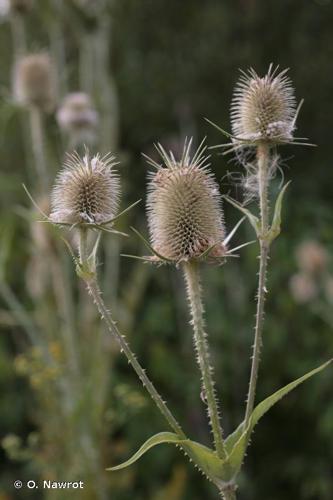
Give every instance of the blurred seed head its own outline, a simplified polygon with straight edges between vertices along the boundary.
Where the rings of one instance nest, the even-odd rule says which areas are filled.
[[[55,86],[52,62],[47,53],[37,53],[22,57],[17,63],[14,72],[14,94],[17,102],[28,107],[34,106],[38,108],[42,111],[52,111],[55,100]]]
[[[9,0],[0,0],[0,23],[1,23],[3,19],[2,18],[7,16],[9,12],[10,8],[10,5]]]
[[[23,14],[27,12],[32,9],[33,5],[33,0],[9,0],[11,11],[14,12],[18,13]]]
[[[206,147],[201,145],[194,155],[190,156],[191,142],[185,142],[182,157],[177,162],[172,152],[167,154],[160,144],[157,149],[163,161],[161,165],[148,158],[150,164],[155,167],[156,171],[150,174],[150,181],[148,187],[147,209],[151,243],[153,248],[162,256],[175,262],[186,261],[200,258],[202,254],[212,248],[207,259],[212,260],[222,258],[226,254],[223,242],[225,235],[220,195],[217,183],[209,169],[205,153]]]
[[[316,284],[313,278],[307,274],[301,272],[292,276],[290,280],[290,290],[293,297],[296,302],[301,303],[305,303],[309,302],[313,300],[317,297],[318,293],[318,289]]]
[[[297,113],[293,86],[290,80],[286,74],[288,70],[284,70],[278,73],[278,66],[274,70],[271,64],[268,71],[264,77],[259,77],[255,71],[251,69],[247,72],[243,72],[235,89],[231,107],[231,113],[232,129],[234,136],[238,139],[255,143],[260,142],[266,142],[275,144],[280,143],[290,143],[293,139],[293,135]]]
[[[120,183],[118,175],[114,168],[116,164],[115,157],[110,154],[103,157],[97,154],[91,158],[88,151],[82,159],[77,153],[69,155],[64,167],[58,175],[53,188],[51,199],[51,209],[50,220],[55,223],[61,224],[62,222],[67,224],[84,223],[101,224],[109,221],[116,216],[119,207],[120,197]]]
[[[61,130],[74,138],[75,142],[88,143],[93,142],[98,124],[98,114],[94,107],[89,95],[83,92],[77,92],[67,94],[57,112],[57,121]]]
[[[326,249],[318,242],[314,240],[309,240],[302,242],[298,247],[296,251],[296,256],[297,262],[302,271],[306,272],[310,274],[319,274],[325,271],[327,267],[328,261],[328,255]]]

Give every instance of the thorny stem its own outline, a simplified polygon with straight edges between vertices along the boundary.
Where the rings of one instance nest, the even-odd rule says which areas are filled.
[[[197,353],[197,359],[201,372],[204,392],[207,403],[209,416],[214,438],[215,445],[218,456],[222,459],[226,458],[227,454],[224,446],[222,429],[220,424],[218,410],[218,405],[215,393],[214,384],[212,373],[213,371],[210,365],[210,359],[208,346],[207,342],[203,315],[204,310],[201,298],[201,289],[198,268],[198,264],[194,262],[189,262],[184,264],[184,271],[187,288],[188,299],[191,313],[194,336],[194,340]]]
[[[261,219],[260,222],[260,261],[257,300],[257,305],[255,331],[255,338],[253,348],[252,364],[245,417],[245,429],[248,426],[254,406],[256,388],[262,343],[262,335],[264,319],[264,308],[266,289],[266,276],[270,242],[267,237],[269,226],[269,211],[268,194],[269,172],[269,163],[270,155],[269,146],[265,144],[260,144],[257,151],[258,171],[259,194],[260,212]]]
[[[233,488],[232,490],[224,491],[222,491],[222,498],[225,500],[236,500],[236,492]]]
[[[20,58],[26,53],[27,49],[26,37],[24,21],[23,15],[18,13],[13,13],[11,17],[11,22],[14,50],[15,62],[17,63]]]
[[[93,277],[84,278],[89,292],[93,299],[102,318],[105,322],[110,332],[119,344],[121,351],[123,351],[132,367],[147,390],[160,411],[171,427],[180,438],[187,439],[186,436],[181,427],[174,417],[148,377],[128,345],[125,339],[118,329],[116,324],[112,317],[111,313],[107,308],[102,297],[95,273]],[[79,247],[80,261],[82,265],[86,264],[88,259],[87,244],[87,234],[85,229],[80,229],[80,242]]]
[[[44,150],[43,123],[42,125],[42,111],[35,106],[32,106],[29,111],[30,119],[32,142],[32,146],[36,168],[39,179],[39,184],[43,191],[41,192],[46,192],[49,188],[49,176],[46,164]]]

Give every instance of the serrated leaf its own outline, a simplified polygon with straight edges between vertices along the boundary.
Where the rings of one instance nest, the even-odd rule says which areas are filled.
[[[226,195],[222,196],[232,205],[242,212],[248,219],[252,226],[255,230],[257,236],[259,237],[259,233],[260,229],[259,220],[252,212],[240,204],[235,200]]]
[[[232,474],[231,473],[228,463],[222,461],[213,450],[199,443],[186,439],[180,438],[177,434],[168,432],[161,432],[147,440],[135,454],[127,461],[117,466],[106,469],[112,471],[120,470],[131,465],[139,459],[144,454],[154,446],[165,443],[174,444],[182,447],[184,451],[188,454],[191,459],[212,481],[219,482],[228,482]]]
[[[281,216],[282,204],[285,192],[291,181],[289,181],[281,190],[276,200],[273,218],[272,224],[268,233],[269,242],[272,242],[279,234],[281,230]]]
[[[251,433],[255,426],[264,414],[282,398],[298,386],[311,377],[326,368],[333,360],[333,358],[317,368],[311,371],[299,378],[280,389],[257,405],[252,414],[247,429],[244,431],[244,422],[242,422],[234,432],[226,439],[225,443],[227,450],[230,454],[228,459],[230,467],[236,474],[240,470]]]

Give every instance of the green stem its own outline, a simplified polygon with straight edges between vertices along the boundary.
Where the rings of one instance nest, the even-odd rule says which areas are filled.
[[[235,489],[231,489],[233,490],[223,491],[222,492],[222,498],[225,500],[236,500],[237,498]]]
[[[255,338],[253,348],[252,364],[245,417],[245,428],[247,427],[254,407],[255,398],[262,343],[262,335],[264,320],[264,308],[266,289],[266,277],[270,243],[266,236],[269,229],[269,211],[268,194],[269,172],[269,163],[270,155],[269,146],[265,144],[258,145],[257,153],[260,213],[261,217],[260,224],[261,228],[260,235],[260,261],[257,300],[257,305],[255,331]]]
[[[107,308],[102,297],[98,284],[96,276],[84,279],[85,281],[89,292],[93,299],[102,318],[105,322],[108,329],[118,343],[122,352],[125,354],[129,362],[147,390],[158,408],[173,430],[183,439],[187,439],[185,434],[161,397],[137,360],[134,354],[131,350],[125,339],[118,329],[116,324],[114,321],[110,312]],[[81,230],[80,235],[80,242],[79,246],[80,260],[83,265],[87,263],[88,256],[87,247],[87,237],[86,230]]]
[[[13,13],[11,17],[11,25],[13,41],[15,62],[17,63],[20,58],[27,52],[27,47],[25,27],[24,18],[22,14],[17,13]]]
[[[43,127],[42,123],[43,119],[41,110],[36,107],[37,106],[32,106],[29,111],[31,129],[32,147],[34,158],[35,165],[38,177],[40,188],[43,192],[47,192],[49,188],[49,175],[47,169],[45,157],[44,146]]]
[[[201,298],[201,288],[198,268],[198,264],[194,262],[189,262],[184,264],[184,271],[187,288],[188,299],[191,312],[192,322],[194,334],[194,341],[197,354],[197,360],[201,371],[204,393],[208,408],[208,412],[213,433],[216,450],[219,457],[223,459],[227,457],[223,439],[223,434],[219,419],[218,406],[215,391],[213,377],[213,371],[210,365],[210,359],[203,315],[204,310]]]

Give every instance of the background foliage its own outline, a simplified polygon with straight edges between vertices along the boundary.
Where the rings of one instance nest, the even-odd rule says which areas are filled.
[[[224,139],[202,119],[206,117],[228,129],[230,97],[240,68],[252,66],[262,74],[272,62],[288,68],[299,98],[304,97],[305,103],[298,121],[299,135],[309,137],[319,148],[284,147],[281,164],[285,179],[292,179],[283,211],[283,233],[272,248],[264,344],[258,391],[258,400],[332,356],[333,348],[332,291],[304,304],[296,301],[288,286],[290,277],[299,270],[295,250],[304,239],[315,239],[332,255],[332,198],[333,170],[331,166],[333,115],[332,31],[333,7],[331,0],[232,0],[187,0],[182,2],[166,0],[117,0],[104,3],[112,22],[109,28],[111,50],[104,69],[115,79],[119,109],[119,146],[125,205],[145,196],[146,171],[141,152],[152,154],[152,143],[158,141],[177,150],[185,135],[193,135],[196,141],[205,135],[210,146]],[[333,413],[332,372],[328,370],[287,397],[258,425],[240,482],[242,500],[269,499],[331,500],[333,489]],[[200,397],[200,382],[194,359],[181,275],[168,267],[139,271],[134,261],[120,260],[120,288],[116,313],[127,327],[133,349],[191,437],[208,443],[210,438],[205,420],[205,409]],[[47,391],[39,392],[21,363],[29,364],[28,372],[35,376],[38,368],[22,328],[4,300],[0,307],[0,380],[1,388],[0,419],[3,448],[1,452],[0,499],[29,498],[29,491],[14,492],[13,481],[49,477],[65,481],[55,464],[63,461],[61,450],[55,451],[60,427],[64,429],[64,439],[76,448],[76,436],[54,415],[52,433],[43,437],[46,401],[54,401],[43,371]],[[253,245],[241,250],[241,256],[218,269],[205,267],[204,277],[207,320],[225,427],[230,432],[242,417],[250,364],[258,249]],[[34,178],[23,144],[21,113],[10,98],[13,51],[9,18],[4,17],[0,26],[0,160],[1,259],[6,264],[5,279],[29,313],[35,308],[27,284],[27,268],[30,262],[32,241],[29,226],[18,207],[30,207],[20,183],[25,182],[33,189]],[[102,468],[122,461],[150,435],[167,428],[123,358],[113,352],[106,402],[102,412],[103,444],[101,448]],[[151,451],[132,468],[103,478],[109,499],[145,500],[214,498],[215,492],[174,447],[164,446]],[[58,21],[65,45],[68,88],[78,90],[80,83],[77,70],[80,39],[96,30],[95,14],[85,10],[84,3],[66,1]],[[55,3],[39,0],[27,19],[28,46],[32,50],[49,47]],[[230,158],[218,156],[215,149],[211,162],[222,190],[241,200],[240,169]],[[49,168],[61,165],[61,135],[53,113],[45,121]],[[122,225],[134,225],[147,233],[143,202]],[[83,476],[67,478],[89,481],[91,499],[100,498],[97,483],[81,469]],[[140,244],[133,236],[122,245],[126,253],[143,253]],[[227,228],[231,229],[239,216],[232,207],[225,206]],[[237,237],[237,244],[253,239],[251,228],[244,224]],[[101,75],[94,73],[95,106],[103,110],[103,96],[96,87]],[[88,347],[94,342],[94,330],[84,341]],[[33,491],[30,498],[43,498],[45,493]],[[50,303],[52,314],[58,315],[55,304]],[[109,279],[102,266],[103,279]],[[331,260],[326,273],[332,272]]]

